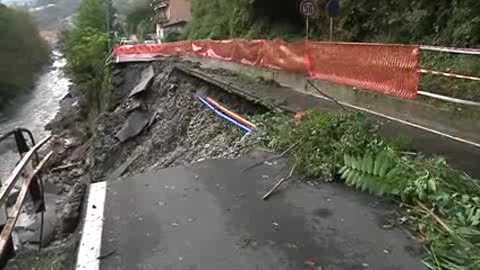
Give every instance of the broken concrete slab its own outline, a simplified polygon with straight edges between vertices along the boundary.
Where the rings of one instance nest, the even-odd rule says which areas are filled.
[[[129,97],[130,98],[143,92],[146,91],[151,84],[154,78],[155,78],[155,74],[152,66],[150,65],[149,67],[142,71],[140,82],[140,83],[136,85],[134,89],[130,92]]]
[[[139,135],[145,128],[149,122],[151,117],[150,113],[138,111],[134,111],[128,118],[124,124],[122,128],[115,136],[122,143],[130,139]]]

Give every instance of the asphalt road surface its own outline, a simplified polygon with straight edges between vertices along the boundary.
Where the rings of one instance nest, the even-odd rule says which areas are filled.
[[[242,169],[269,156],[264,153],[253,153],[248,157],[238,160],[207,161],[186,167],[179,167],[109,182],[107,187],[101,253],[108,255],[99,259],[100,270],[121,269],[189,270],[262,269],[320,269],[324,270],[345,269],[373,269],[404,270],[425,269],[420,260],[421,250],[402,230],[382,228],[391,216],[391,207],[377,198],[351,190],[343,185],[322,183],[312,185],[295,177],[284,185],[267,201],[261,201],[262,196],[282,177],[288,174],[289,167],[282,161],[265,164],[242,173]]]

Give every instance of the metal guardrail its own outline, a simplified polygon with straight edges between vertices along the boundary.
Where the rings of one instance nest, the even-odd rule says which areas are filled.
[[[472,106],[476,106],[480,107],[480,102],[478,102],[467,100],[460,99],[442,95],[434,93],[423,91],[418,91],[418,93],[419,95],[428,97],[436,99],[454,103],[459,104]]]
[[[425,45],[421,45],[420,48],[421,50],[434,51],[441,52],[454,53],[463,54],[476,55],[480,55],[480,49],[470,48],[461,48],[449,47],[433,46]]]
[[[41,221],[39,245],[39,251],[42,246],[44,213],[45,209],[43,181],[40,174],[48,160],[54,155],[53,151],[48,152],[42,160],[39,159],[38,151],[51,139],[51,135],[45,138],[36,145],[33,135],[28,129],[18,128],[0,137],[0,142],[8,138],[14,136],[20,157],[20,160],[7,179],[3,183],[0,189],[0,206],[4,205],[9,195],[21,177],[22,174],[30,163],[33,170],[29,171],[22,184],[15,203],[10,211],[6,210],[7,219],[0,233],[0,269],[3,269],[9,259],[13,257],[15,253],[12,238],[12,234],[16,223],[29,193],[34,205],[36,212],[41,212]],[[29,136],[32,147],[30,148],[24,136],[25,132]]]
[[[480,56],[480,49],[468,48],[443,47],[437,46],[431,46],[424,45],[420,46],[420,51],[433,51],[443,53],[447,53],[465,55],[470,55],[474,57]],[[451,96],[446,96],[435,93],[424,91],[418,91],[418,95],[425,96],[431,98],[458,104],[472,106],[480,106],[480,102],[450,97]],[[440,71],[427,69],[419,69],[418,72],[422,74],[429,74],[439,76],[447,77],[453,79],[460,79],[474,81],[480,81],[480,76],[458,74],[451,72]]]

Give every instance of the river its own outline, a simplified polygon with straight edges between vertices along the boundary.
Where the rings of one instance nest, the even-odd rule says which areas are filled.
[[[59,101],[66,95],[70,83],[63,71],[66,61],[62,54],[56,50],[52,50],[52,63],[37,79],[34,89],[28,94],[17,98],[4,108],[0,113],[0,135],[10,131],[16,127],[26,128],[32,131],[34,138],[38,141],[50,133],[43,128],[47,123],[52,120],[59,108]],[[13,138],[11,138],[0,144],[0,179],[5,179],[14,167],[18,160],[18,156]]]

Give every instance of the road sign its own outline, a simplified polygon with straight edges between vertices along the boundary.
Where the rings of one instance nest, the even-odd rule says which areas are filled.
[[[340,16],[340,7],[339,0],[331,0],[327,3],[326,8],[327,12],[329,17],[336,17]]]
[[[309,17],[315,15],[317,8],[315,2],[312,0],[302,0],[300,4],[300,11],[304,16]]]

